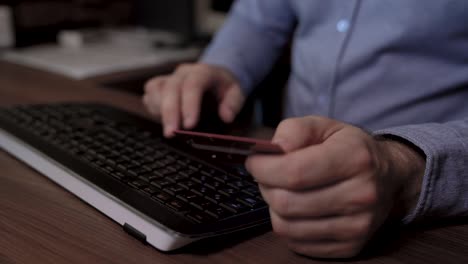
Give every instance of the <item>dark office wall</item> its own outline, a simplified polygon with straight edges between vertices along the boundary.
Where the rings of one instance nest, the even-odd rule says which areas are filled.
[[[12,9],[13,13],[15,37],[16,46],[26,46],[39,43],[55,41],[57,32],[61,29],[69,29],[108,25],[110,26],[124,24],[130,22],[132,11],[132,0],[0,0],[0,4],[9,5]]]
[[[168,1],[148,0],[134,0],[134,19],[137,24],[150,28],[167,30],[176,32],[188,38],[192,37],[195,32],[194,17],[194,0],[172,0]]]

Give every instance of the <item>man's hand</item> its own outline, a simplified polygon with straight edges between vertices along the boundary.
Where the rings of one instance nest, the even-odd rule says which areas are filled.
[[[198,121],[202,98],[204,93],[209,90],[213,91],[217,97],[219,102],[219,115],[222,120],[227,123],[232,121],[240,110],[243,105],[245,99],[238,82],[230,72],[222,68],[204,64],[199,63],[195,64],[184,64],[178,67],[173,74],[165,76],[156,77],[148,81],[145,86],[145,94],[143,97],[143,103],[152,115],[160,119],[164,127],[164,134],[169,137],[173,135],[174,130],[178,129],[182,122],[184,128],[189,129],[194,127]]]
[[[356,127],[325,118],[311,117],[289,119],[282,122],[277,129],[273,141],[283,147],[286,154],[278,156],[259,155],[251,156],[246,162],[246,167],[258,182],[263,196],[269,205],[273,230],[284,239],[290,248],[300,254],[323,258],[337,258],[352,257],[359,253],[365,244],[396,208],[405,210],[399,213],[405,214],[414,207],[418,199],[425,166],[424,158],[411,148],[396,141],[376,139],[364,131]]]

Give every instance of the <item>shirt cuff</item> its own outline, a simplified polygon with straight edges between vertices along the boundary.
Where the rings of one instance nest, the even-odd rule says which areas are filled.
[[[457,154],[462,153],[465,144],[455,129],[441,124],[430,123],[421,125],[411,125],[392,128],[377,131],[372,134],[377,135],[389,135],[399,137],[413,144],[423,152],[426,156],[426,166],[419,199],[415,208],[401,220],[405,224],[424,219],[430,219],[454,216],[463,214],[463,194],[467,187],[466,181],[463,181],[463,171],[460,165],[465,157]]]

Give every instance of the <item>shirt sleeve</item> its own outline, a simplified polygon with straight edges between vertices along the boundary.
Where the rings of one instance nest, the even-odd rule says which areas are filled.
[[[201,62],[214,65],[220,66],[230,70],[239,81],[241,88],[246,95],[262,80],[271,69],[274,63],[281,53],[283,48],[292,34],[296,19],[289,0],[237,0],[231,10],[229,15],[222,28],[205,51],[201,58]]]
[[[413,211],[403,219],[404,224],[422,220],[435,220],[441,218],[445,218],[468,215],[468,119],[464,120],[454,121],[442,124],[436,123],[403,126],[376,131],[374,134],[379,135],[390,135],[400,137],[410,142],[423,151],[426,156],[426,167],[419,199],[417,204]]]

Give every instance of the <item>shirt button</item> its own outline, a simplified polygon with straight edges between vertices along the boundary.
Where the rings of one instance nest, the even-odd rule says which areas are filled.
[[[350,24],[348,20],[344,19],[340,20],[339,20],[336,26],[337,31],[343,33],[348,31]]]

